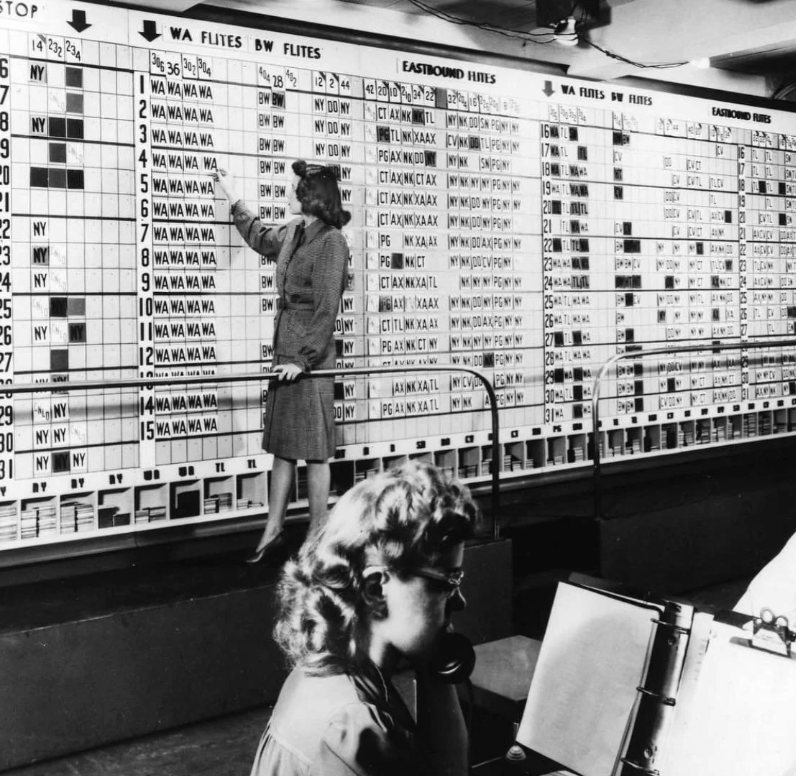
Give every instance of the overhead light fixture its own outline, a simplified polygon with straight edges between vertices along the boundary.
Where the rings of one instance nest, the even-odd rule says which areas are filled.
[[[606,6],[621,4],[619,0],[614,0],[610,3],[606,0],[535,0],[527,5],[535,5],[535,14],[536,26],[550,29],[554,29],[559,22],[571,16],[576,17],[581,25],[591,29],[610,23],[610,9]],[[628,0],[621,0],[621,2],[628,2]]]
[[[560,20],[555,26],[553,34],[556,42],[563,46],[573,46],[577,45],[579,38],[577,27],[577,20],[572,16]]]

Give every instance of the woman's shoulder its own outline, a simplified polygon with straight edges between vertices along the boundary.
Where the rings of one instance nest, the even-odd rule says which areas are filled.
[[[340,710],[350,705],[360,703],[360,697],[355,682],[347,674],[338,674],[322,676],[312,676],[307,674],[300,668],[295,668],[284,683],[273,713],[272,724],[284,732],[292,731],[301,737],[303,732],[309,735],[317,735]]]
[[[398,725],[388,710],[369,700],[362,699],[342,706],[330,719],[324,729],[319,754],[319,763],[324,765],[317,773],[329,773],[328,762],[349,764],[352,771],[382,776],[404,776],[408,774],[415,776],[424,776],[429,773],[428,763],[417,750],[412,732]]]
[[[342,232],[338,227],[324,222],[320,230],[319,234],[324,240],[342,244],[347,246],[347,242]]]
[[[300,667],[296,667],[290,674],[284,684],[280,694],[279,703],[291,706],[295,704],[300,705],[305,699],[310,697],[314,699],[314,705],[322,706],[328,704],[334,705],[340,702],[349,702],[358,698],[356,685],[352,678],[344,673],[338,673],[318,676],[309,674]]]
[[[357,742],[373,739],[381,740],[387,735],[388,719],[376,705],[364,698],[354,679],[346,674],[322,676],[309,676],[300,669],[294,669],[284,684],[271,719],[270,734],[280,746],[299,754],[309,762],[314,762],[331,752],[337,752],[339,756],[358,747]]]
[[[392,719],[389,700],[366,674],[354,674],[338,673],[320,676],[309,675],[299,667],[291,672],[283,686],[273,714],[275,724],[282,726],[296,722],[306,728],[330,723],[339,724],[386,725],[385,719]]]

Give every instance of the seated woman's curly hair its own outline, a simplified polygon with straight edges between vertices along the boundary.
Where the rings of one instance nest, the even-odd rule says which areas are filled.
[[[302,212],[309,215],[314,215],[326,223],[339,229],[350,221],[351,214],[342,207],[341,195],[338,184],[339,168],[328,166],[307,164],[304,160],[298,160],[292,163],[292,171],[301,179],[296,186],[296,196],[302,207]]]
[[[362,572],[375,551],[397,575],[422,566],[433,566],[447,549],[471,537],[480,514],[466,487],[445,477],[439,469],[428,464],[412,462],[363,481],[344,494],[320,529],[284,567],[278,590],[281,612],[273,634],[293,667],[299,665],[310,674],[323,675],[349,672],[364,660],[370,621],[380,613],[369,609],[362,594]]]

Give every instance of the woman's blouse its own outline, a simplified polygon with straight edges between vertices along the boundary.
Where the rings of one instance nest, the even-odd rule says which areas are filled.
[[[308,676],[300,669],[294,669],[286,681],[257,751],[251,776],[430,776],[431,768],[416,746],[414,721],[404,703],[392,686],[384,681],[374,665],[356,675]]]

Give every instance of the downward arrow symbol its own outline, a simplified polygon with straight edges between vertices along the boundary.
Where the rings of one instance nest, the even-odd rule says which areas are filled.
[[[81,33],[92,25],[88,23],[87,24],[85,11],[73,9],[72,16],[72,20],[67,22],[71,26],[79,33]]]
[[[156,38],[160,37],[160,33],[157,33],[156,24],[153,20],[144,20],[143,25],[143,30],[138,33],[149,42],[153,42]]]

